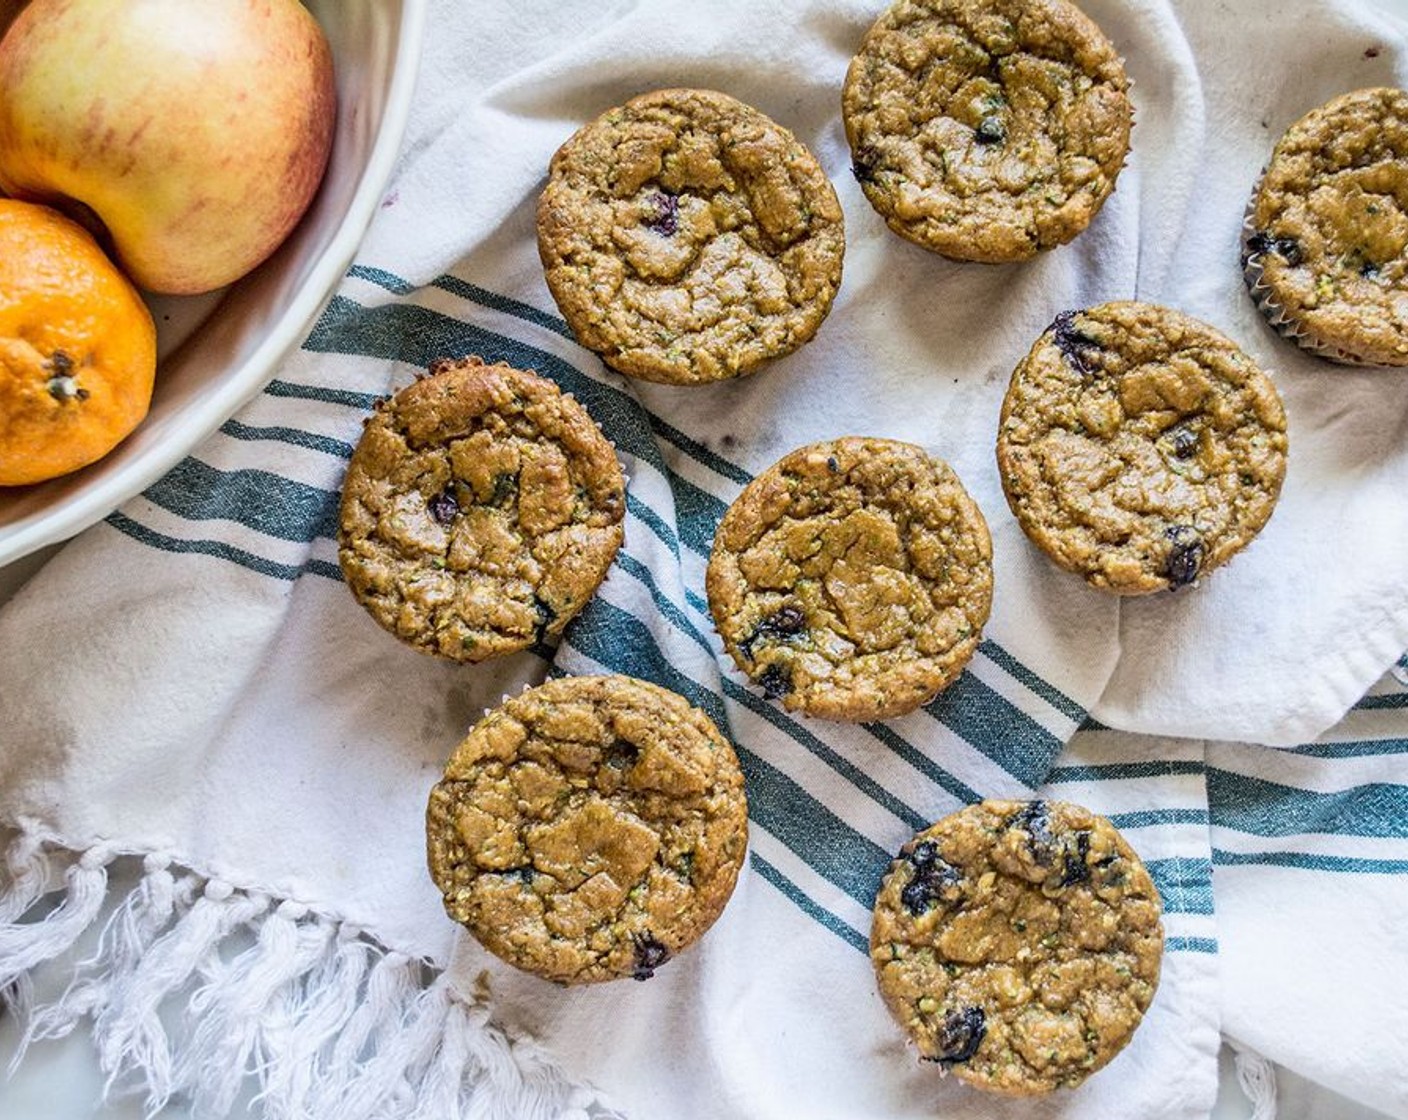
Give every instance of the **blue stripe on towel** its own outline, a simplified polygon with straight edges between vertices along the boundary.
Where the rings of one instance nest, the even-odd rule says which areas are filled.
[[[1339,856],[1316,853],[1277,851],[1246,853],[1213,848],[1213,865],[1225,866],[1263,865],[1322,872],[1382,875],[1408,875],[1408,859],[1377,859]]]
[[[1207,777],[1212,823],[1217,826],[1264,837],[1321,834],[1398,839],[1408,839],[1408,786],[1384,783],[1369,783],[1334,792],[1317,792],[1209,767]]]

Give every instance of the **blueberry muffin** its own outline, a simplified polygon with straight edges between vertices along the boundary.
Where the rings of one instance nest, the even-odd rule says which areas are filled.
[[[430,797],[427,816],[428,862],[449,916],[468,927],[487,949],[519,968],[567,985],[630,977],[642,980],[699,938],[721,913],[736,883],[747,843],[747,810],[743,779],[734,751],[707,716],[675,693],[627,676],[557,678],[508,700],[474,727],[455,752]]]
[[[1010,1095],[1033,1095],[1076,1086],[1105,1065],[1128,1043],[1153,998],[1159,977],[1164,938],[1157,891],[1143,863],[1108,820],[1072,803],[987,801],[947,816],[905,844],[885,877],[875,905],[870,951],[883,999],[924,1060],[978,1088]]]
[[[726,512],[716,533],[706,579],[710,611],[725,647],[740,669],[787,709],[830,719],[860,721],[897,717],[919,707],[956,679],[978,646],[992,599],[991,543],[984,518],[950,467],[915,445],[889,440],[848,437],[795,450],[750,483]]]
[[[419,650],[470,663],[520,650],[560,632],[600,585],[623,539],[624,478],[613,448],[580,403],[537,374],[471,358],[435,362],[428,373],[383,402],[369,419],[349,464],[340,505],[339,559],[348,587],[381,626]]]
[[[549,290],[578,340],[621,373],[656,382],[690,385],[743,376],[808,342],[827,315],[841,279],[844,244],[843,217],[834,190],[812,154],[789,132],[758,110],[719,92],[668,88],[637,97],[583,127],[555,153],[537,211],[538,244]]]
[[[1001,414],[996,456],[1007,501],[1027,536],[1054,561],[1102,590],[1131,595],[1185,587],[1227,561],[1258,533],[1272,514],[1284,479],[1287,445],[1285,412],[1274,384],[1236,344],[1206,324],[1171,309],[1135,302],[1116,302],[1058,315],[1014,371]]]
[[[1242,264],[1251,292],[1266,316],[1281,333],[1319,355],[1342,364],[1408,366],[1408,93],[1395,88],[1374,88],[1343,94],[1298,120],[1278,142],[1253,197],[1244,228]]]
[[[856,175],[867,198],[896,234],[945,256],[963,261],[1000,262],[1023,260],[1071,240],[1088,226],[1113,188],[1128,152],[1133,113],[1123,63],[1102,31],[1069,0],[898,0],[875,22],[850,65],[843,90],[842,110]]]

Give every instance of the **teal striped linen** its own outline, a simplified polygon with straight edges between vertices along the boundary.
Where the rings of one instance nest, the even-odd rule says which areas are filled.
[[[600,590],[555,645],[538,644],[503,672],[531,677],[590,672],[625,672],[673,688],[708,713],[734,742],[749,785],[750,837],[747,870],[734,905],[744,911],[705,940],[704,959],[748,953],[751,935],[788,945],[788,977],[825,976],[852,1000],[875,1001],[866,954],[873,897],[897,847],[934,819],[983,797],[1070,799],[1108,815],[1144,857],[1165,904],[1166,951],[1160,992],[1124,1063],[1152,1080],[1139,1089],[1156,1097],[1173,1067],[1197,1071],[1166,1103],[1170,1117],[1209,1095],[1215,1054],[1225,1027],[1279,1014],[1244,995],[1236,1008],[1223,1007],[1225,946],[1247,944],[1246,921],[1225,927],[1250,885],[1270,875],[1294,875],[1305,898],[1352,883],[1408,883],[1408,688],[1391,673],[1319,740],[1283,750],[1129,735],[1089,716],[1095,696],[1072,696],[1007,647],[993,626],[960,680],[920,711],[883,723],[844,725],[799,719],[761,696],[736,670],[715,636],[703,592],[705,568],[717,520],[750,477],[721,441],[701,439],[643,405],[633,386],[578,347],[556,315],[454,275],[418,288],[384,271],[355,266],[293,361],[201,450],[107,520],[107,526],[204,578],[210,564],[233,566],[282,587],[316,619],[328,597],[297,594],[301,580],[339,584],[335,536],[341,478],[364,418],[387,387],[403,383],[436,357],[471,353],[537,370],[580,399],[613,440],[628,475],[625,544]],[[1107,1109],[1123,1090],[1095,1078],[1072,1099],[1071,1108]],[[519,992],[501,969],[493,983],[507,1006],[543,1007],[541,992]],[[582,1020],[566,1017],[547,1040],[572,1053],[574,1032],[597,1019],[581,1008]],[[484,955],[461,947],[448,975],[478,975]],[[1381,952],[1367,920],[1357,952]],[[864,1014],[872,1032],[893,1030],[872,1006]]]
[[[854,727],[799,720],[751,690],[721,651],[702,596],[703,572],[717,520],[750,475],[737,464],[641,406],[624,383],[570,343],[570,332],[556,316],[458,277],[441,276],[423,293],[386,271],[356,266],[304,344],[309,354],[392,363],[407,376],[439,356],[472,353],[538,370],[582,401],[614,441],[630,475],[626,544],[602,590],[554,648],[538,647],[545,672],[625,672],[671,687],[708,712],[735,742],[747,776],[755,844],[750,866],[804,915],[857,951],[866,948],[868,909],[891,854],[910,834],[957,807],[985,796],[1070,798],[1107,812],[1145,854],[1166,903],[1170,953],[1214,954],[1212,871],[1216,864],[1262,864],[1336,874],[1399,874],[1408,869],[1408,692],[1389,676],[1323,741],[1277,754],[1254,748],[1219,750],[1212,763],[1201,745],[1124,737],[1089,718],[1086,709],[989,637],[959,681],[919,712],[898,720]],[[155,550],[216,558],[277,580],[340,579],[333,548],[338,490],[329,482],[352,451],[347,418],[368,412],[379,395],[334,384],[301,383],[286,372],[268,386],[262,400],[220,429],[232,458],[252,465],[221,469],[190,457],[107,524]],[[1332,776],[1361,759],[1387,760],[1375,780],[1339,785]],[[255,466],[263,446],[276,447],[279,472]],[[1287,784],[1287,762],[1301,759],[1302,784]],[[792,874],[761,852],[786,851]],[[310,462],[305,476],[289,465]],[[1316,788],[1320,774],[1335,788]],[[1336,742],[1342,728],[1360,729]]]

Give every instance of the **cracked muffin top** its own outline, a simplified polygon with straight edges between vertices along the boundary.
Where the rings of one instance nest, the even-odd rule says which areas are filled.
[[[1078,805],[1060,801],[984,801],[947,816],[905,844],[882,883],[874,910],[870,950],[880,992],[897,1021],[917,1046],[920,1057],[976,1087],[1010,1095],[1032,1095],[1075,1086],[1109,1062],[1131,1038],[1152,1001],[1159,977],[1164,937],[1159,896],[1146,867],[1110,821]]]
[[[1247,222],[1243,254],[1253,292],[1274,320],[1284,317],[1295,339],[1325,357],[1351,364],[1408,365],[1408,93],[1394,88],[1371,88],[1346,93],[1315,109],[1293,125],[1279,141],[1255,193]]]
[[[578,340],[621,373],[656,382],[693,385],[751,374],[766,360],[789,353],[812,337],[829,310],[841,278],[844,241],[842,212],[831,184],[810,152],[788,131],[757,110],[723,94],[707,90],[667,89],[639,96],[581,128],[556,153],[537,209],[538,244],[549,290]]]
[[[890,440],[848,437],[795,450],[750,483],[726,512],[717,530],[706,579],[710,611],[726,649],[742,671],[787,708],[830,719],[862,721],[895,717],[921,706],[957,677],[979,644],[992,598],[991,543],[983,516],[951,469],[915,445]]]
[[[857,177],[869,201],[898,235],[953,259],[994,263],[1021,260],[1071,240],[1087,227],[1111,191],[1128,152],[1132,115],[1123,63],[1102,31],[1069,0],[898,0],[874,23],[848,69],[841,106]]]
[[[561,632],[602,582],[623,539],[624,478],[612,446],[580,403],[537,374],[470,357],[436,362],[426,374],[381,403],[367,424],[347,470],[340,510],[339,559],[348,587],[381,626],[417,649],[468,663],[519,650]]]
[[[1276,505],[1286,469],[1286,417],[1276,385],[1236,344],[1208,325],[1172,309],[1130,300],[1060,314],[1014,370],[1001,412],[996,458],[1008,503],[1028,537],[1061,567],[1081,575],[1096,588],[1122,594],[1141,594],[1190,585],[1241,550],[1262,529]]]
[[[737,879],[747,843],[747,808],[742,774],[733,749],[708,717],[675,693],[632,677],[560,677],[514,697],[480,721],[456,750],[431,794],[427,816],[428,862],[449,915],[469,928],[486,948],[515,966],[560,983],[586,983],[630,976],[642,979],[701,936],[723,910]]]

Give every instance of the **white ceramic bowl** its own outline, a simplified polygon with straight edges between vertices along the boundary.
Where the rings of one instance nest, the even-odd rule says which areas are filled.
[[[310,210],[285,244],[258,269],[221,293],[200,297],[154,297],[150,300],[159,328],[159,369],[150,413],[135,432],[103,460],[70,475],[34,486],[0,489],[0,566],[71,536],[100,519],[163,475],[267,384],[283,356],[301,342],[347,268],[378,205],[405,129],[422,44],[427,0],[305,0],[327,34],[333,52],[339,101],[335,135],[328,171]]]

